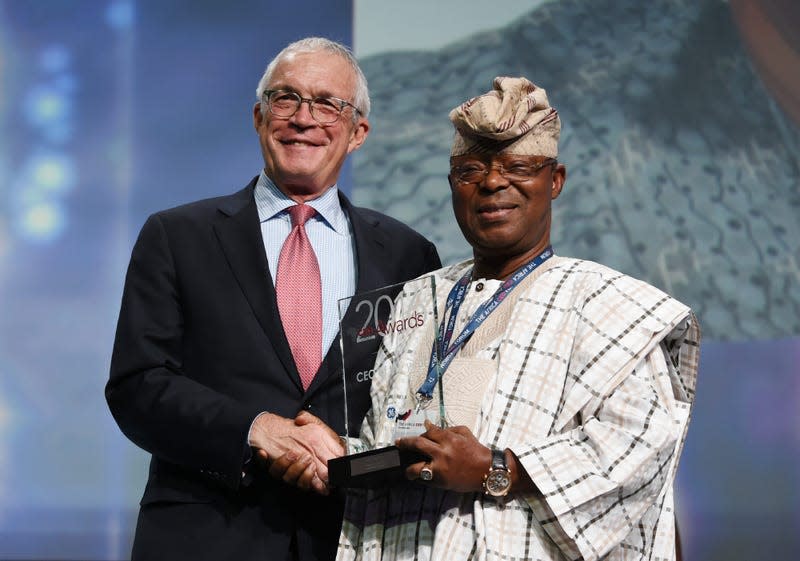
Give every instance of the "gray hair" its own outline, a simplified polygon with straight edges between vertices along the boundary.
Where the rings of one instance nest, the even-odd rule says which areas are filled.
[[[261,104],[262,114],[265,109],[262,96],[264,91],[268,89],[268,85],[278,64],[290,56],[301,53],[328,52],[342,57],[350,66],[356,78],[356,83],[354,95],[352,102],[362,116],[366,118],[370,110],[370,101],[368,87],[366,78],[350,48],[340,43],[321,37],[309,37],[294,42],[285,47],[267,66],[257,86],[256,95]]]

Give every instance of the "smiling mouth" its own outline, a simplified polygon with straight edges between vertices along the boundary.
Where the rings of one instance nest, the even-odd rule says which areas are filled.
[[[510,204],[485,204],[477,207],[477,218],[484,223],[501,223],[510,219],[516,205]]]
[[[288,146],[301,146],[316,147],[319,145],[310,141],[298,140],[281,140],[281,144]]]
[[[491,205],[482,205],[477,209],[479,214],[502,214],[512,210],[516,207],[516,205],[510,204],[493,204]]]

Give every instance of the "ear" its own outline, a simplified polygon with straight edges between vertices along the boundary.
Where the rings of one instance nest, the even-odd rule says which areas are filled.
[[[553,181],[552,185],[551,196],[551,200],[555,200],[560,194],[564,186],[566,179],[566,166],[563,164],[557,164],[552,174]]]
[[[261,111],[261,102],[255,102],[253,109],[254,127],[257,131],[264,121],[264,117]]]
[[[360,117],[354,126],[350,136],[350,140],[348,146],[348,154],[360,148],[367,138],[370,127],[368,120],[362,117]]]

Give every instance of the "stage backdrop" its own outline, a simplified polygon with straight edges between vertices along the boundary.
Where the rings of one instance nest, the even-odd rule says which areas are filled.
[[[525,75],[546,89],[563,120],[561,160],[568,166],[567,188],[556,203],[553,237],[557,253],[598,260],[667,290],[696,309],[704,331],[698,398],[679,475],[678,510],[687,560],[726,561],[796,557],[800,520],[800,158],[800,9],[794,0],[680,0],[641,2],[634,0],[504,1],[500,4],[462,0],[419,1],[337,0],[199,2],[195,0],[56,0],[25,2],[0,0],[0,559],[126,559],[149,458],[122,437],[106,409],[103,393],[125,268],[137,231],[149,213],[181,202],[237,191],[262,165],[251,116],[256,83],[268,60],[288,41],[315,33],[353,44],[367,74],[373,99],[372,132],[339,185],[357,201],[400,218],[435,240],[446,263],[469,256],[452,216],[446,179],[451,131],[446,112],[457,103],[488,89],[495,75]]]

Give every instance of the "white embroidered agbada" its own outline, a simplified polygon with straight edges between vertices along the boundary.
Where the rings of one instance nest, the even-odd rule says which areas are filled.
[[[484,446],[512,450],[543,495],[511,493],[503,504],[480,493],[454,493],[410,481],[391,488],[349,493],[337,559],[386,560],[662,560],[675,559],[673,483],[694,396],[698,361],[699,328],[689,308],[653,287],[596,263],[554,256],[523,281],[472,336],[444,375],[444,398],[450,422],[466,423]],[[394,421],[387,417],[387,410],[406,411],[427,369],[434,329],[431,321],[425,328],[385,336],[372,383],[372,408],[364,422],[360,439],[369,448],[392,444]],[[451,287],[473,265],[470,260],[435,272],[440,315]],[[456,335],[479,304],[492,295],[498,281],[478,293],[474,280],[458,317]],[[421,308],[425,296],[401,293],[395,306],[395,317],[404,317]]]

